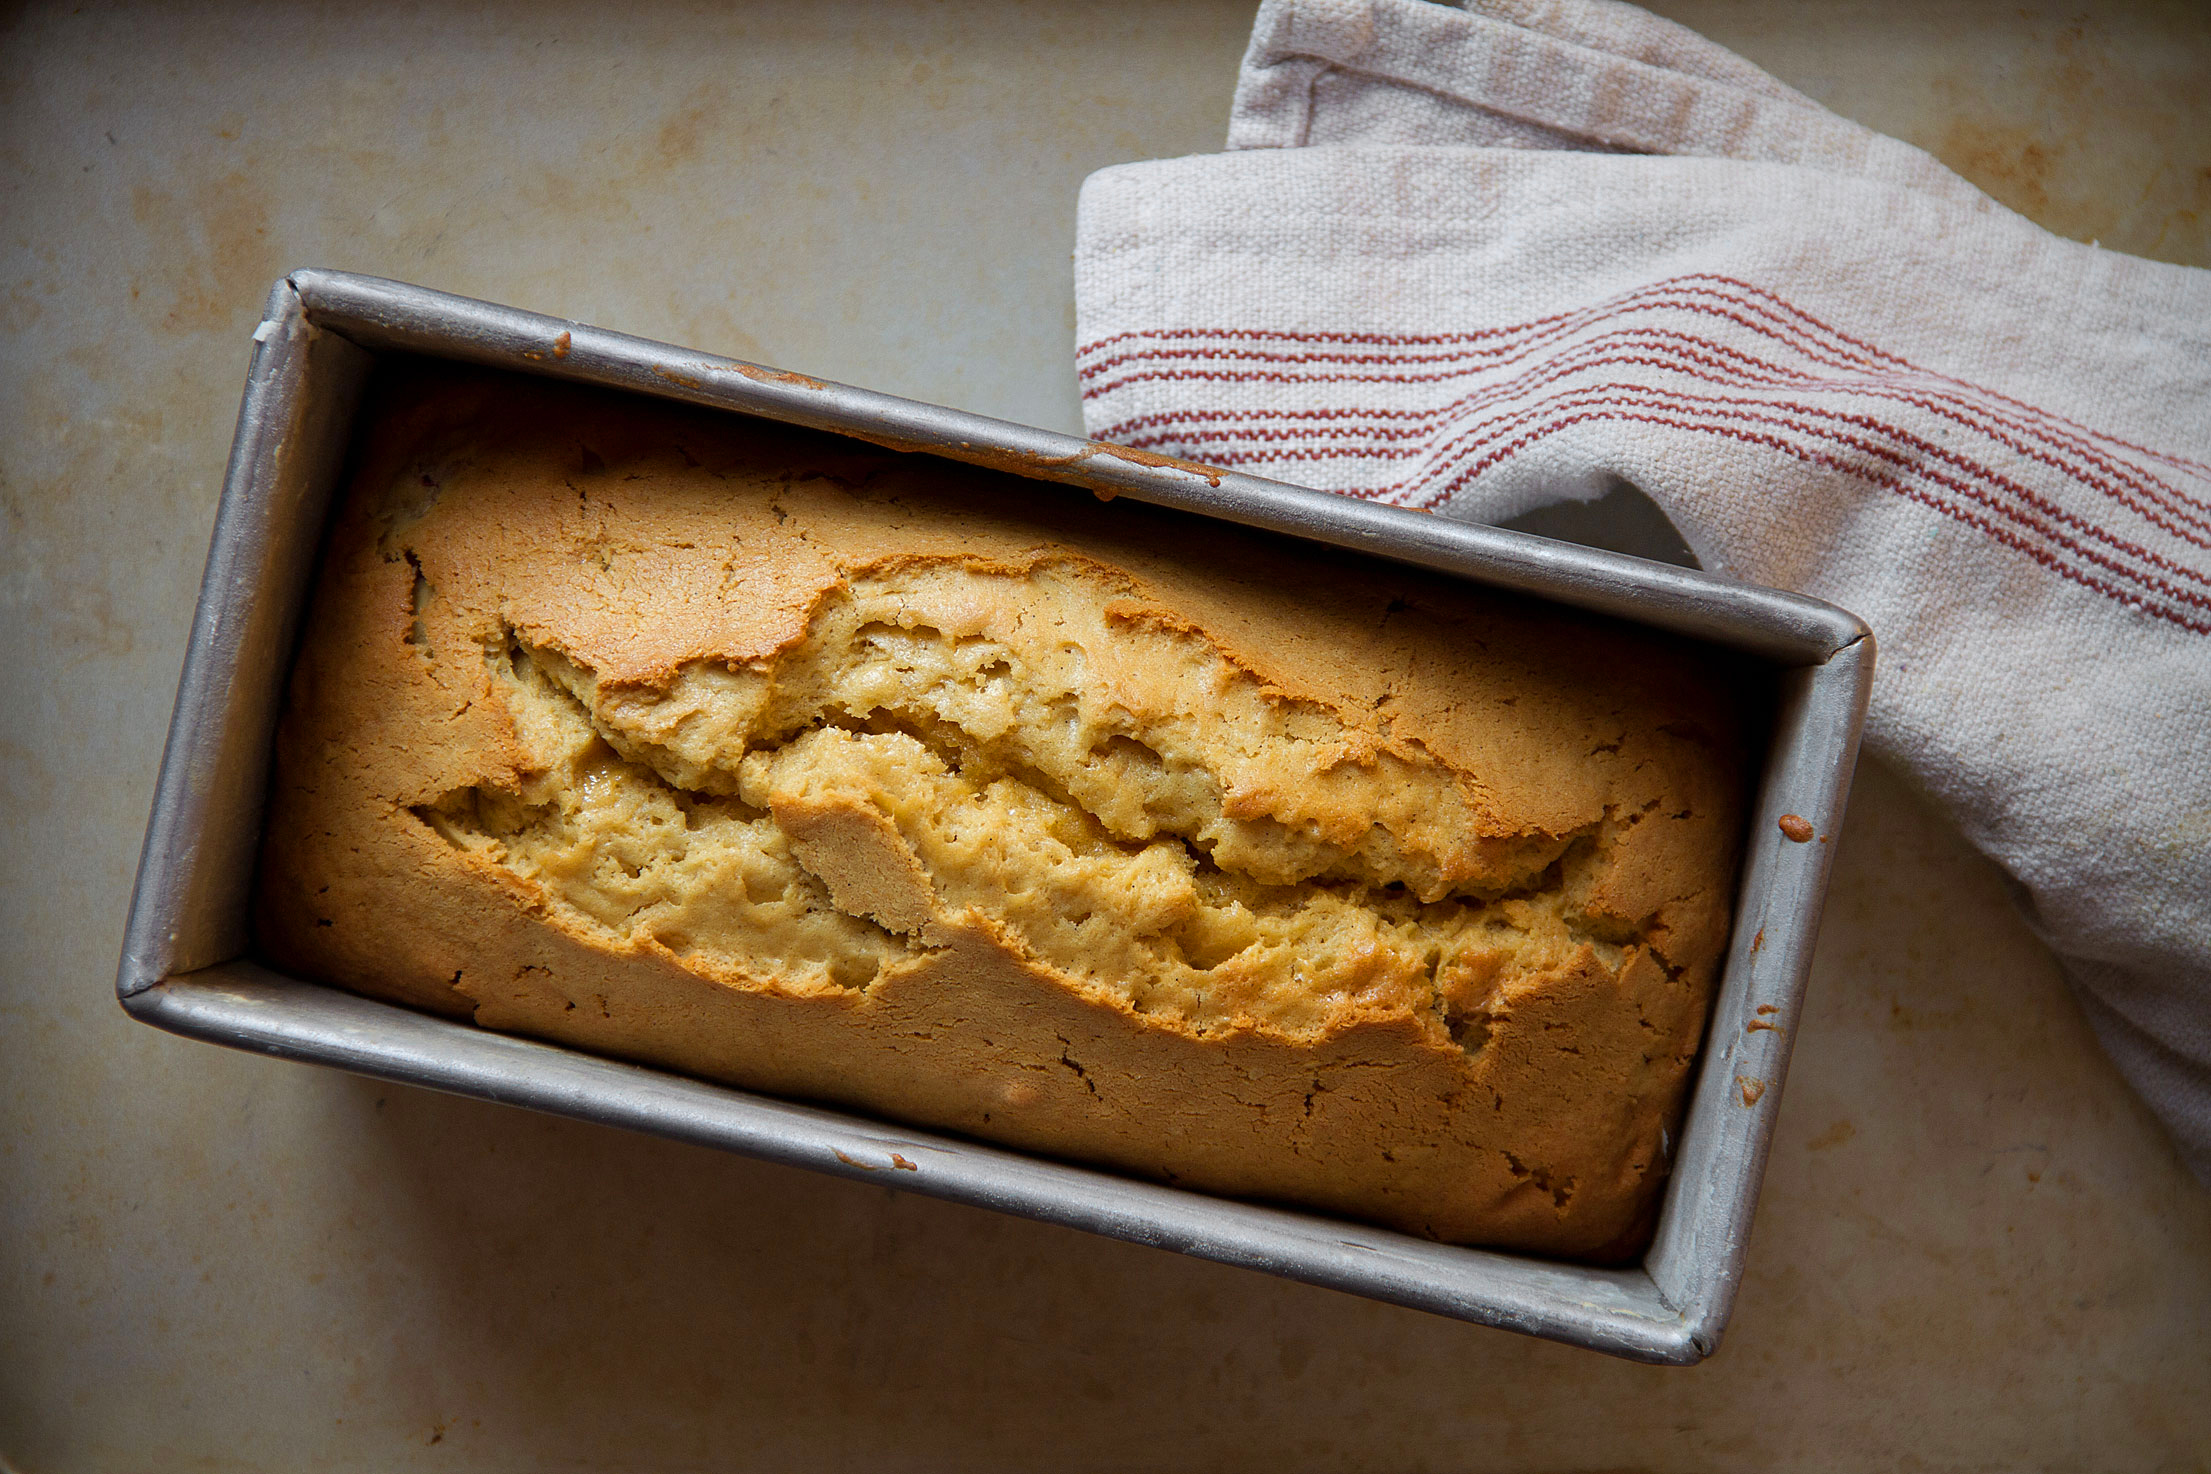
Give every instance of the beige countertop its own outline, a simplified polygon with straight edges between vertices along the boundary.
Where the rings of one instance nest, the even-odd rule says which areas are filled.
[[[128,1022],[110,993],[126,903],[254,324],[267,284],[297,264],[371,271],[1046,426],[1076,428],[1069,256],[1077,184],[1103,164],[1218,148],[1249,4],[394,4],[17,7],[0,24],[0,874],[0,1422],[0,1464],[20,1470],[759,1469],[2197,1469],[2211,1467],[2211,1203],[2106,1063],[1996,874],[1886,770],[1861,772],[1740,1304],[1722,1354],[1695,1371],[1651,1369],[1027,1222],[602,1129],[215,1050]],[[1844,112],[1925,146],[2053,230],[2170,260],[2211,265],[2211,11],[2198,4],[2075,7],[1892,0],[1671,0],[1661,6]]]

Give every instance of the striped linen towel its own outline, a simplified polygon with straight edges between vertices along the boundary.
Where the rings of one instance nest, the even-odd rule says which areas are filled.
[[[1108,168],[1084,185],[1076,255],[1079,379],[1093,436],[1456,518],[1491,522],[1631,484],[1660,504],[1706,569],[1821,596],[1866,617],[1883,646],[1867,742],[1906,770],[2016,883],[2024,910],[2059,956],[2108,1052],[2211,1183],[2211,275],[2061,240],[1995,204],[1924,153],[1841,119],[1687,30],[1611,0],[1266,0],[1244,62],[1225,154]]]

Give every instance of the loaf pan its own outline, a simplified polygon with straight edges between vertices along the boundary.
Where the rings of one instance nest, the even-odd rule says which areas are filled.
[[[1714,1351],[1732,1306],[1783,1082],[1872,677],[1873,639],[1856,617],[1816,600],[1571,544],[1384,507],[884,395],[390,281],[304,270],[277,284],[260,323],[139,872],[117,984],[123,1008],[145,1023],[209,1042],[642,1131],[1035,1218],[1647,1362],[1690,1365]],[[392,352],[465,361],[775,420],[1265,529],[1623,618],[1746,653],[1771,671],[1770,739],[1756,790],[1731,943],[1652,1246],[1639,1267],[1602,1269],[1440,1244],[1309,1213],[1227,1200],[495,1034],[279,974],[253,960],[247,915],[273,737],[305,596],[370,365]],[[1785,814],[1808,822],[1813,838],[1793,841],[1779,826]]]

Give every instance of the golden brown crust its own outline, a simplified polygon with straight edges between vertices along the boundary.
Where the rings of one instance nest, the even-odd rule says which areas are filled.
[[[282,726],[258,894],[259,943],[277,965],[419,1007],[773,1092],[826,1100],[1224,1193],[1302,1203],[1444,1239],[1591,1258],[1640,1248],[1726,930],[1745,752],[1730,670],[1688,647],[1635,630],[1132,505],[807,434],[487,376],[433,373],[388,392],[334,526]]]

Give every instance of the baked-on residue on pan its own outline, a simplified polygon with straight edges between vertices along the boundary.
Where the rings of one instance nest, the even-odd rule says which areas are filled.
[[[1704,651],[1639,630],[1158,510],[787,429],[496,377],[423,370],[383,385],[327,550],[281,730],[258,898],[260,944],[276,964],[364,992],[749,1087],[828,1101],[1214,1191],[1303,1204],[1440,1238],[1597,1259],[1631,1256],[1645,1236],[1727,925],[1745,758],[1736,669]]]

